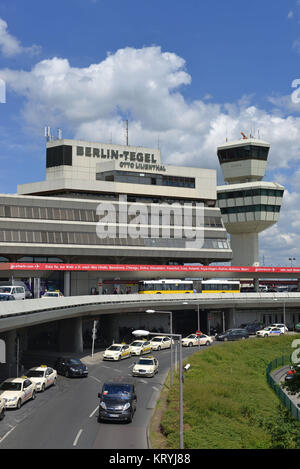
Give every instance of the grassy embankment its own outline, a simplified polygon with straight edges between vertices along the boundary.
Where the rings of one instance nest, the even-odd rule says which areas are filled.
[[[215,346],[194,354],[188,360],[192,367],[185,375],[183,391],[184,407],[184,441],[186,449],[247,449],[300,448],[300,423],[291,417],[288,411],[281,404],[277,396],[267,383],[265,374],[268,363],[278,357],[293,353],[291,343],[298,336],[285,336],[279,338],[253,339]],[[171,390],[165,385],[152,421],[150,432],[151,447],[155,449],[179,449],[179,415],[178,380]]]

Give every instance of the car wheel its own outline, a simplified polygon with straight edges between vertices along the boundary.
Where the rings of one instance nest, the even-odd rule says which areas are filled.
[[[127,423],[131,423],[133,419],[133,413],[131,413],[130,416],[127,421],[129,422]]]
[[[41,390],[41,392],[44,392],[45,390],[45,384],[43,383]]]
[[[118,358],[118,360],[121,360],[121,355],[119,355]]]
[[[53,384],[53,386],[56,386],[57,382],[57,379],[55,377]]]
[[[157,351],[161,350],[161,346],[158,346],[157,350],[159,350]]]
[[[68,370],[66,370],[65,373],[65,377],[69,378],[70,376],[70,374]]]
[[[17,409],[20,409],[22,405],[22,402],[20,398],[17,403]]]
[[[208,340],[205,345],[208,346],[210,345],[210,342]]]
[[[36,397],[36,391],[33,391],[31,399],[34,400]]]
[[[264,334],[265,339],[267,336],[268,338],[268,334]]]
[[[5,411],[4,408],[3,408],[0,415],[0,420],[2,420],[3,419],[5,415]]]
[[[193,347],[191,346],[193,345],[191,341],[188,345],[189,347]]]

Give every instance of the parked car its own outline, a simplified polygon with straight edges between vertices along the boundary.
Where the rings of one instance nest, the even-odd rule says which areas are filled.
[[[2,293],[13,296],[15,300],[25,300],[25,290],[23,286],[16,286],[6,285],[8,286],[3,285],[5,286],[0,286],[0,293]]]
[[[284,333],[288,332],[288,328],[285,324],[281,323],[274,323],[269,326],[273,327],[277,327],[280,328],[283,333]]]
[[[199,337],[195,334],[191,334],[182,339],[182,346],[187,346],[189,347],[194,346],[198,346],[200,340],[200,345],[204,345],[208,346],[209,345],[213,342],[213,338],[205,334],[201,334]]]
[[[136,408],[137,397],[134,384],[130,383],[118,383],[115,382],[111,383],[104,383],[101,393],[97,393],[100,400],[99,406],[98,423],[103,420],[124,421],[131,422],[133,418]]]
[[[28,378],[36,384],[36,388],[37,392],[44,392],[46,388],[56,384],[57,375],[57,371],[52,368],[47,366],[48,365],[39,365],[41,366],[31,368],[28,370],[26,374]]]
[[[300,332],[300,322],[295,325],[295,330],[296,332]]]
[[[257,323],[252,323],[254,324],[249,324],[245,326],[245,328],[247,331],[249,335],[256,335],[256,332],[262,328],[262,326],[261,325]]]
[[[26,401],[30,399],[34,400],[36,396],[36,385],[29,379],[25,376],[18,378],[9,378],[2,382],[0,389],[0,398],[4,399],[6,408],[15,408],[19,409]]]
[[[269,326],[257,331],[256,334],[257,337],[265,337],[280,336],[284,334],[284,333],[281,328],[273,326]]]
[[[41,297],[42,299],[49,298],[59,298],[65,296],[58,290],[54,291],[45,291],[44,295]]]
[[[236,340],[249,338],[249,335],[246,329],[230,329],[222,333],[218,334],[215,336],[215,340],[220,341],[231,341]]]
[[[169,348],[171,347],[172,340],[170,337],[164,336],[154,336],[150,341],[151,346],[152,350],[159,350]]]
[[[116,361],[127,358],[131,357],[131,349],[129,345],[128,344],[124,344],[120,343],[122,344],[113,344],[107,348],[104,352],[103,356],[103,360],[116,360]]]
[[[4,418],[5,414],[5,400],[2,398],[0,398],[0,420],[2,420]]]
[[[63,375],[67,377],[87,377],[88,375],[88,367],[83,363],[82,363],[80,359],[76,358],[63,357],[59,357],[56,361],[54,368],[56,369],[57,373]]]

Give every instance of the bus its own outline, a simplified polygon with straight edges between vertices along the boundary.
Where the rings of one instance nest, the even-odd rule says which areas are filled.
[[[159,280],[153,280],[139,281],[138,290],[138,294],[176,294],[189,293],[193,293],[193,281],[172,279],[163,279]]]
[[[219,279],[221,280],[203,280],[201,283],[202,289],[202,293],[240,293],[240,283],[239,281],[227,280]]]

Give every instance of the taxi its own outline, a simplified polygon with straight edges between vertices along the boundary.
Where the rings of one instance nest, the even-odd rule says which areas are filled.
[[[33,382],[34,382],[36,386],[36,390],[39,392],[44,392],[46,388],[47,388],[52,385],[56,384],[57,375],[57,371],[52,368],[47,366],[48,365],[40,365],[42,366],[30,368],[27,373],[27,377]]]
[[[0,399],[0,420],[2,420],[4,418],[5,414],[5,400],[1,398]]]
[[[268,326],[270,327],[265,327],[265,328],[256,332],[256,336],[259,337],[268,337],[284,335],[280,327],[276,327]]]
[[[213,339],[209,336],[205,334],[201,334],[199,337],[195,334],[191,334],[186,337],[182,339],[182,346],[187,346],[189,347],[193,346],[197,346],[199,342],[199,338],[200,340],[200,345],[206,345],[206,346],[210,345],[213,341]]]
[[[116,344],[113,344],[105,350],[103,356],[103,360],[114,360],[116,361],[127,358],[131,356],[131,353],[130,346],[126,344],[120,344],[114,343]]]
[[[25,376],[18,378],[10,378],[5,380],[0,386],[0,398],[4,400],[6,409],[11,408],[20,408],[26,401],[30,399],[34,400],[36,396],[36,387],[35,383]]]
[[[158,371],[159,364],[158,360],[154,357],[150,356],[146,357],[140,357],[137,363],[136,362],[132,370],[132,375],[134,376],[138,376],[153,377]]]
[[[46,291],[42,297],[41,297],[42,299],[47,298],[55,298],[64,297],[64,295],[58,290],[54,291]]]
[[[141,355],[149,353],[153,350],[152,349],[150,341],[146,340],[136,340],[130,344],[131,354],[134,355],[140,356]]]
[[[152,350],[158,350],[170,348],[171,346],[172,339],[170,337],[164,336],[154,336],[150,341],[150,345],[151,343]]]

